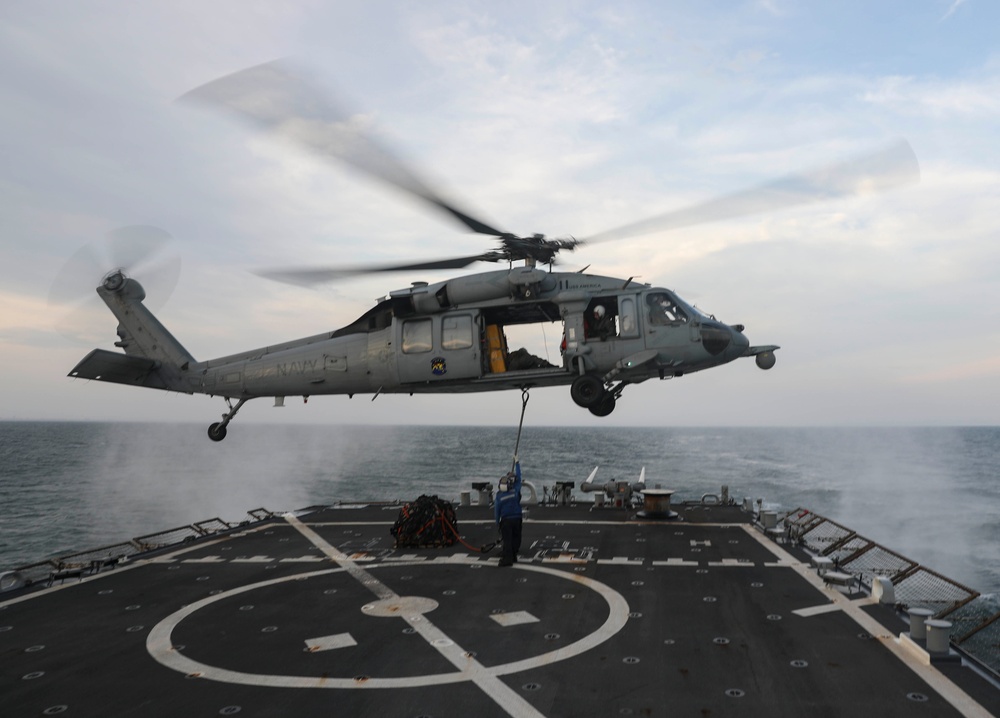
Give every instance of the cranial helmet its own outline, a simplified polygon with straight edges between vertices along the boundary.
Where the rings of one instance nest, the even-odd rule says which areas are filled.
[[[506,491],[510,489],[513,482],[514,475],[509,472],[507,474],[503,475],[500,479],[498,483],[498,487],[500,491]]]
[[[606,311],[604,305],[597,305],[594,310],[595,317],[600,318],[604,317]]]

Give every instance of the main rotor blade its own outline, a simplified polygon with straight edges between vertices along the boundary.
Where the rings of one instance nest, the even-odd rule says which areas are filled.
[[[907,141],[903,140],[882,150],[818,170],[789,176],[751,189],[735,193],[600,233],[579,241],[581,244],[603,242],[783,209],[830,199],[867,195],[918,182],[920,177],[919,162]]]
[[[401,161],[364,132],[359,118],[336,108],[324,99],[325,93],[304,78],[297,75],[286,62],[274,61],[233,73],[191,90],[180,98],[224,111],[281,136],[321,156],[338,159],[369,175],[392,185],[448,213],[472,231],[492,236],[501,236],[505,233],[459,209],[453,202],[445,200]]]
[[[495,261],[500,255],[488,254],[396,265],[374,265],[354,267],[322,268],[290,268],[255,271],[254,274],[268,279],[301,286],[312,286],[326,282],[371,273],[392,272],[414,270],[458,269],[463,268],[477,261]]]

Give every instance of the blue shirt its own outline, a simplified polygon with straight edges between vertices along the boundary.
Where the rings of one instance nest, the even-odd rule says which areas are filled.
[[[506,491],[498,491],[495,498],[494,509],[495,519],[498,524],[504,518],[522,518],[522,511],[520,503],[521,497],[521,486],[522,482],[520,466],[519,462],[515,462],[515,479],[511,488]]]

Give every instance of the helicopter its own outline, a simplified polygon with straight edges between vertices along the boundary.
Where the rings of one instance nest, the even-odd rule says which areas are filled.
[[[626,388],[653,379],[672,379],[752,356],[763,371],[774,367],[777,344],[751,345],[741,324],[726,324],[696,308],[670,289],[623,278],[556,269],[556,255],[586,245],[821,200],[892,188],[913,181],[918,170],[915,156],[906,141],[872,155],[814,172],[798,175],[583,239],[517,235],[493,227],[446,198],[323,99],[323,93],[284,62],[272,62],[239,71],[192,90],[180,99],[233,115],[256,127],[284,137],[321,156],[340,160],[425,202],[477,234],[494,237],[499,246],[483,253],[435,260],[359,267],[269,269],[257,273],[266,278],[308,286],[371,272],[461,269],[478,262],[505,263],[506,267],[392,290],[359,318],[339,329],[206,361],[197,361],[144,304],[145,289],[120,266],[107,273],[95,291],[118,320],[118,352],[95,348],[69,372],[70,377],[225,398],[227,411],[207,429],[210,440],[222,441],[233,418],[249,399],[272,396],[280,406],[286,397],[398,393],[458,393],[568,386],[573,402],[598,417],[611,415]],[[563,330],[558,364],[508,346],[506,328],[558,322]]]

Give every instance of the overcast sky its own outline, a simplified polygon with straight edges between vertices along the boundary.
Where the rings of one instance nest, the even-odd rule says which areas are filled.
[[[487,251],[493,245],[392,189],[215,113],[175,101],[186,92],[223,75],[276,58],[290,58],[435,185],[489,222],[515,233],[581,237],[800,171],[832,164],[906,138],[920,161],[921,181],[908,188],[588,247],[562,259],[562,268],[626,277],[673,289],[727,323],[744,323],[752,344],[781,344],[775,369],[763,373],[749,359],[679,379],[627,388],[613,416],[599,420],[572,404],[567,387],[533,391],[528,421],[535,424],[700,425],[996,425],[1000,383],[1000,94],[1000,6],[985,0],[666,2],[113,2],[5,1],[0,14],[0,419],[178,420],[210,423],[224,411],[224,401],[68,379],[67,372],[93,347],[113,348],[116,321],[98,300],[68,328],[49,291],[76,251],[124,225],[149,224],[169,232],[182,269],[175,289],[139,274],[161,319],[198,360],[343,327],[373,305],[375,298],[417,280],[444,280],[440,271],[357,279],[311,291],[258,278],[249,270],[285,265],[413,261]],[[267,398],[248,403],[236,422],[517,424],[521,396],[507,392],[464,396],[319,397],[275,410]],[[91,295],[101,276],[80,276],[80,296]],[[558,328],[544,336],[557,359]]]

